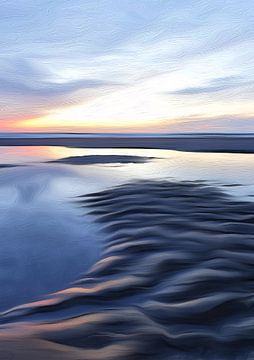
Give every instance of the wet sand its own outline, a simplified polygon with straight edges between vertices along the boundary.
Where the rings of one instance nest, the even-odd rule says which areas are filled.
[[[76,284],[39,302],[25,305],[2,314],[0,318],[0,359],[28,360],[36,358],[53,360],[57,359],[118,360],[172,359],[176,360],[229,360],[252,359],[254,352],[254,302],[253,298],[254,280],[254,203],[238,200],[203,182],[140,181],[123,185],[98,193],[82,196],[76,199],[77,206],[87,206],[95,220],[102,226],[105,239],[104,250],[100,258]]]
[[[175,137],[146,137],[142,136],[138,137],[120,137],[100,137],[92,136],[94,137],[80,138],[77,137],[73,138],[62,137],[52,138],[12,138],[10,137],[0,138],[0,146],[61,146],[87,148],[135,148],[166,149],[183,151],[216,152],[245,153],[254,153],[254,138],[245,136],[245,137],[216,136],[208,137]]]
[[[150,157],[125,155],[87,155],[85,156],[74,156],[62,158],[54,160],[48,161],[50,163],[59,163],[73,165],[85,165],[106,164],[128,164],[132,163],[141,164],[154,159],[154,157]]]

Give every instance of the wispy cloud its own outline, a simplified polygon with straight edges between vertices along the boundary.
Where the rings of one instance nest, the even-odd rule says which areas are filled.
[[[19,95],[30,97],[50,97],[67,95],[79,90],[89,89],[93,89],[102,87],[120,85],[113,82],[90,78],[70,81],[62,82],[57,82],[53,80],[50,80],[49,73],[43,72],[25,61],[17,63],[12,69],[10,73],[0,74],[0,93],[4,94],[5,93],[11,95]]]
[[[238,76],[228,76],[226,77],[216,78],[212,80],[209,81],[206,85],[193,87],[188,87],[178,90],[170,92],[169,91],[170,94],[179,95],[196,95],[214,93],[245,87],[251,85],[254,87],[254,82],[249,80],[244,79]]]
[[[209,117],[202,115],[193,116],[182,118],[167,121],[165,121],[163,126],[161,127],[161,131],[164,132],[174,133],[175,132],[205,132],[220,132],[241,133],[250,132],[254,133],[254,116],[252,114],[248,116],[239,114],[224,114],[226,115],[215,116]]]
[[[245,0],[205,0],[201,1],[181,0],[176,2],[161,0],[21,0],[0,0],[0,29],[2,37],[0,60],[0,118],[2,124],[25,118],[41,117],[50,113],[57,113],[58,123],[65,118],[65,108],[71,108],[67,117],[72,119],[71,126],[76,126],[76,118],[70,114],[74,105],[80,106],[78,124],[80,128],[92,119],[115,122],[117,126],[123,122],[126,127],[129,118],[130,127],[136,121],[137,125],[147,119],[147,125],[156,127],[156,120],[171,118],[191,114],[199,106],[202,113],[207,107],[207,97],[222,114],[227,106],[229,112],[233,101],[239,104],[238,108],[250,109],[253,98],[252,93],[254,45],[253,47],[254,30],[253,26],[254,6]],[[244,99],[237,91],[248,94]],[[212,115],[207,108],[207,117]],[[217,97],[222,94],[224,106],[221,99]],[[49,119],[54,122],[54,116]]]

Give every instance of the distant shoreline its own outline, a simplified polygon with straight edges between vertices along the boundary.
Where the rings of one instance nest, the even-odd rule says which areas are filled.
[[[236,134],[231,136],[229,135],[193,135],[190,137],[182,135],[150,136],[145,135],[126,136],[128,135],[120,136],[100,136],[93,135],[69,137],[59,135],[55,137],[51,134],[50,137],[31,137],[19,137],[11,136],[7,137],[0,137],[0,146],[58,146],[84,148],[127,148],[150,149],[163,149],[194,152],[212,152],[235,153],[254,153],[254,138],[252,134],[248,135],[246,134],[240,135]]]

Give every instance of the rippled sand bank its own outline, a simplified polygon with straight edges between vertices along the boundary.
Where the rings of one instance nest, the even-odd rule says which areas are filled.
[[[74,286],[54,294],[44,301],[25,305],[7,312],[1,316],[0,359],[7,359],[107,359],[217,359],[251,359],[254,355],[254,296],[254,203],[239,201],[202,182],[189,182],[143,181],[124,185],[105,191],[78,198],[77,206],[88,206],[96,220],[102,224],[105,235],[105,247],[100,259]]]

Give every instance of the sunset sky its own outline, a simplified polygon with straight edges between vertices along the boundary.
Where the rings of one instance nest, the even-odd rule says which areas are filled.
[[[254,132],[254,2],[246,0],[91,0],[0,0],[1,19],[0,23],[1,39],[0,66],[0,131],[24,131],[129,132]]]

